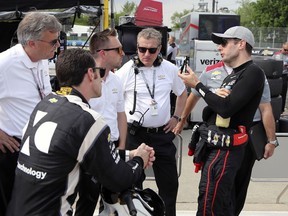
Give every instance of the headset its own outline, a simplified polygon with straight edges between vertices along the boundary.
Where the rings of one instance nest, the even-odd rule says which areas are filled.
[[[134,55],[132,58],[133,62],[134,62],[134,66],[138,68],[139,67],[143,67],[144,65],[139,58],[139,56],[138,55]],[[159,54],[153,63],[153,66],[156,67],[160,66],[163,61],[163,57],[160,55]]]
[[[131,56],[134,63],[133,65],[135,77],[134,84],[134,90],[133,101],[133,105],[132,110],[129,111],[129,114],[132,115],[136,112],[139,112],[141,115],[141,119],[140,117],[139,121],[133,121],[130,127],[129,128],[129,132],[131,135],[135,135],[135,134],[138,129],[142,124],[144,120],[144,117],[145,113],[149,110],[149,108],[143,113],[136,111],[136,99],[137,95],[136,86],[136,77],[139,73],[140,72],[138,67],[143,67],[144,65],[139,58],[139,56],[137,55]],[[163,59],[161,55],[158,55],[153,64],[154,67],[160,66],[163,60]]]
[[[144,65],[139,58],[139,56],[138,55],[134,55],[133,57],[132,55],[132,59],[134,63],[133,67],[134,69],[135,78],[134,85],[134,94],[133,107],[131,111],[129,111],[129,114],[132,115],[135,113],[136,103],[136,97],[137,93],[136,88],[136,75],[139,74],[139,67],[143,67]],[[153,66],[156,67],[160,66],[163,61],[163,57],[160,55],[159,54],[153,63]]]

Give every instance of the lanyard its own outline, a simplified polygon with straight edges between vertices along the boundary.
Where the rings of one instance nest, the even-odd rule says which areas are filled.
[[[43,81],[41,82],[40,76],[38,72],[38,68],[36,68],[35,74],[33,69],[30,69],[32,73],[33,77],[37,87],[37,91],[39,92],[39,97],[40,95],[41,100],[45,97],[44,90],[44,85]],[[37,77],[36,75],[37,73]],[[42,73],[41,74],[42,76]]]
[[[143,72],[143,70],[140,70],[142,76],[147,88],[152,99],[154,99],[155,87],[156,74],[156,70],[153,70],[153,88],[151,93],[151,91],[146,78]]]

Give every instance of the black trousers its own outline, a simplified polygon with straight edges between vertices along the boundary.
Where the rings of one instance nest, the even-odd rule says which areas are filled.
[[[147,133],[146,131],[142,130],[137,131],[135,135],[129,134],[129,129],[128,127],[127,141],[126,145],[128,149],[132,150],[138,147],[141,143],[145,143],[150,146],[154,148],[156,159],[153,164],[153,169],[155,177],[157,187],[158,187],[160,197],[162,198],[165,204],[166,210],[166,216],[176,216],[176,202],[178,190],[178,177],[176,161],[175,155],[176,153],[176,148],[173,142],[175,135],[171,132],[165,134],[163,131],[158,133]]]
[[[203,167],[201,171],[201,177],[199,185],[198,208],[196,216],[213,216],[211,215],[220,216],[234,216],[234,209],[233,188],[234,190],[233,184],[234,184],[237,172],[239,170],[244,157],[245,151],[245,147],[240,146],[232,150],[208,149],[206,153],[206,159],[204,162]]]
[[[7,208],[7,206],[11,198],[13,187],[15,176],[15,171],[17,163],[19,152],[16,152],[12,153],[7,149],[6,148],[7,153],[2,153],[0,150],[0,216],[4,216]]]
[[[100,183],[94,181],[92,176],[87,174],[83,172],[81,172],[79,183],[79,198],[76,204],[75,216],[93,216],[98,200],[100,192],[101,187]]]
[[[82,169],[81,171],[79,183],[79,198],[76,204],[75,216],[93,216],[100,194],[101,188],[101,184],[97,182],[97,180],[92,176],[88,174],[86,174]],[[103,210],[103,206],[102,199],[100,201],[99,213]],[[120,146],[119,145],[119,140],[115,140],[117,141],[113,141],[116,147]]]
[[[241,164],[240,168],[237,173],[235,179],[234,185],[235,195],[235,215],[238,216],[242,210],[244,206],[250,181],[253,167],[255,163],[255,158],[251,145],[253,144],[248,143],[245,147],[244,159]]]

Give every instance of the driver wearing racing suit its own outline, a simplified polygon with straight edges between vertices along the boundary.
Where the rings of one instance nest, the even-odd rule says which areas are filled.
[[[32,113],[25,129],[16,170],[16,176],[11,200],[8,207],[7,216],[46,215],[44,216],[68,215],[76,198],[80,167],[93,176],[104,186],[114,192],[120,192],[129,188],[142,179],[143,168],[152,165],[154,159],[154,149],[144,144],[134,151],[120,153],[133,158],[126,162],[121,159],[114,145],[110,140],[110,129],[98,113],[90,109],[88,102],[91,97],[99,97],[101,93],[101,82],[105,69],[96,67],[95,61],[89,52],[81,49],[67,49],[59,56],[56,65],[56,74],[60,84],[72,87],[72,91],[70,95],[63,96],[51,94],[46,97],[37,105]]]
[[[205,144],[204,153],[194,152],[202,156],[202,168],[199,189],[197,216],[203,216],[220,215],[231,216],[235,215],[234,211],[233,186],[236,174],[240,167],[243,160],[248,136],[245,132],[249,130],[253,122],[253,117],[258,106],[262,95],[265,78],[264,72],[251,60],[252,47],[254,46],[254,36],[250,30],[241,26],[236,26],[228,29],[224,34],[212,33],[212,39],[214,43],[219,44],[218,48],[223,60],[229,66],[233,68],[233,72],[225,78],[222,84],[222,88],[227,92],[220,96],[216,95],[200,82],[195,73],[189,67],[187,74],[179,74],[185,84],[197,90],[208,105],[208,108],[203,111],[203,120],[205,121],[200,132],[202,140],[198,143]],[[221,125],[217,123],[217,119],[224,118],[227,125]],[[230,90],[224,88],[228,86]]]

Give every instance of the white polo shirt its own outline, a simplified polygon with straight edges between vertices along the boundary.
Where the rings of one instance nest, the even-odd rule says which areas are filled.
[[[124,99],[122,91],[122,87],[119,79],[113,72],[109,71],[109,75],[107,76],[105,82],[103,79],[102,82],[102,92],[101,97],[97,98],[93,98],[89,100],[89,103],[92,109],[96,111],[102,115],[110,128],[111,132],[111,140],[114,141],[119,139],[119,133],[117,117],[117,113],[125,111],[124,106]]]
[[[179,96],[186,90],[185,86],[183,82],[178,76],[178,68],[173,64],[164,59],[160,66],[156,67],[139,67],[139,72],[136,76],[136,89],[137,93],[136,100],[136,112],[131,116],[129,112],[133,109],[134,97],[135,75],[133,65],[133,59],[124,64],[119,70],[116,71],[116,75],[120,78],[123,89],[125,104],[125,110],[127,117],[128,123],[132,123],[134,120],[139,121],[141,117],[142,127],[158,127],[162,126],[168,122],[171,117],[170,112],[170,95],[171,89],[175,95]],[[157,115],[153,115],[150,108],[151,101],[152,99],[147,88],[145,80],[146,80],[152,93],[154,76],[155,71],[155,89],[154,98],[157,103]],[[144,79],[141,73],[143,73],[145,78]]]
[[[18,44],[3,52],[0,55],[0,129],[7,133],[9,135],[18,137],[20,140],[22,136],[22,130],[27,122],[31,113],[36,105],[41,99],[38,87],[40,88],[43,96],[47,95],[52,92],[50,81],[48,64],[48,60],[43,60],[36,62],[32,62],[20,44]]]

